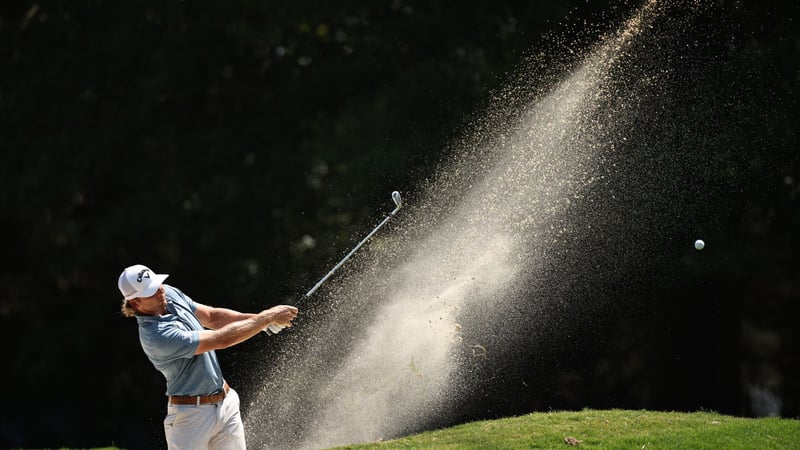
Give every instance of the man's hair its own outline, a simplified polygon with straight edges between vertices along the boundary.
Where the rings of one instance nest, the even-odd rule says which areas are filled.
[[[129,304],[128,300],[123,299],[122,301],[121,308],[121,312],[124,317],[134,317],[136,313],[135,309]]]

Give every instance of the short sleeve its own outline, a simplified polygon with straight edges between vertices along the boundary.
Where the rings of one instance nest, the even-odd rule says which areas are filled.
[[[175,323],[160,323],[157,332],[149,335],[142,343],[147,352],[153,357],[161,361],[167,361],[175,359],[193,357],[199,345],[199,332],[185,329],[181,326]]]

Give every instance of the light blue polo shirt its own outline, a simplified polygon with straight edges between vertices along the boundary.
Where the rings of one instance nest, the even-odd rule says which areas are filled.
[[[177,288],[164,284],[168,312],[161,316],[136,316],[139,326],[139,336],[142,347],[149,360],[166,377],[167,387],[166,394],[171,396],[176,395],[209,395],[222,389],[224,380],[215,351],[211,351],[198,355],[194,354],[199,344],[199,331],[204,329],[194,314],[196,303]]]

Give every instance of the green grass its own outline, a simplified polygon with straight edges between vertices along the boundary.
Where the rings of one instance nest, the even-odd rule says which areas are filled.
[[[800,448],[800,421],[780,418],[738,418],[710,412],[683,413],[619,410],[586,410],[575,412],[536,413],[518,417],[464,424],[446,429],[427,432],[389,441],[339,447],[336,449],[528,449],[691,449],[783,449]],[[573,447],[564,440],[569,437],[582,441]]]

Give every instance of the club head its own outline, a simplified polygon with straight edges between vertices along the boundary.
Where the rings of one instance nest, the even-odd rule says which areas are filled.
[[[402,205],[402,201],[400,193],[398,191],[394,191],[391,195],[392,199],[397,207],[399,209]]]

